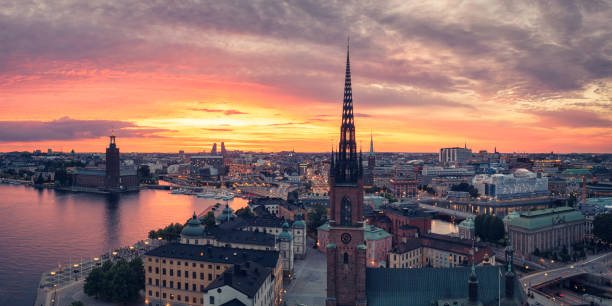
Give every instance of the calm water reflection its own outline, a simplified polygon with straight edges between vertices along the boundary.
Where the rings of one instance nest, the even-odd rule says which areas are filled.
[[[149,230],[164,226],[171,222],[185,222],[194,211],[199,212],[220,201],[185,195],[173,195],[161,190],[146,190],[136,193],[111,196],[60,192],[52,190],[39,190],[29,187],[0,184],[0,305],[33,305],[40,274],[44,271],[49,270],[59,263],[76,262],[81,258],[94,257],[115,248],[129,244],[146,237]],[[232,208],[237,209],[246,205],[246,200],[237,198],[229,203]]]
[[[446,221],[434,219],[433,221],[432,219],[431,229],[432,233],[441,234],[447,235],[453,233],[457,233],[458,231],[457,225],[450,223]]]

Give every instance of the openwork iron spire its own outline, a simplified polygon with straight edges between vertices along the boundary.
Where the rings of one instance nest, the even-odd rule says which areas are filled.
[[[350,65],[350,51],[347,41],[347,57],[345,77],[341,131],[340,140],[335,165],[335,169],[334,174],[336,178],[336,182],[343,183],[356,183],[361,173],[356,148],[355,128],[354,121]]]

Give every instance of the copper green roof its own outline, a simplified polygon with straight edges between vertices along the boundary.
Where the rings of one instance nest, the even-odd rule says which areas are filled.
[[[288,232],[288,227],[289,227],[287,222],[286,220],[283,224],[282,228],[282,232],[279,234],[278,238],[281,239],[285,239],[290,240],[292,239],[292,235]]]
[[[475,228],[474,220],[470,217],[467,218],[467,219],[459,223],[459,227],[471,229]]]
[[[551,226],[555,224],[571,222],[584,220],[584,216],[578,211],[570,207],[560,207],[558,208],[553,208],[533,211],[521,213],[520,216],[515,218],[510,221],[510,225],[530,230],[533,230]]]
[[[199,220],[198,220],[196,215],[194,211],[192,218],[188,221],[186,225],[181,232],[181,235],[184,236],[195,237],[199,237],[203,235],[204,231],[200,224]]]
[[[428,306],[442,299],[459,299],[468,297],[468,281],[471,271],[471,267],[459,267],[457,268],[430,268],[408,269],[372,268],[366,268],[366,282],[367,302],[368,306],[397,305],[417,305]],[[478,300],[486,305],[497,305],[498,288],[499,284],[503,295],[506,280],[502,277],[498,286],[498,275],[500,267],[494,266],[484,266],[476,268],[476,275],[479,281]],[[520,289],[515,287],[515,291]]]
[[[567,169],[565,170],[560,174],[565,175],[591,175],[591,172],[587,169],[581,168],[577,168],[575,169]]]
[[[391,234],[390,234],[383,229],[373,226],[366,224],[366,227],[364,231],[364,237],[366,241],[370,241],[383,239],[389,237],[391,237]],[[317,230],[329,231],[329,223],[327,222],[317,228]]]

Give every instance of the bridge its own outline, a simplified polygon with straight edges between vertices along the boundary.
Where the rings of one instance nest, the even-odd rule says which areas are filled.
[[[419,207],[422,208],[433,211],[465,219],[470,218],[475,218],[476,215],[468,212],[464,212],[435,206],[421,203],[418,203]]]

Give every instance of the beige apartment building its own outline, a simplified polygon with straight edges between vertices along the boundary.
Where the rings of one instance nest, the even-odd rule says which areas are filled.
[[[144,257],[145,273],[145,288],[146,298],[145,302],[149,305],[161,306],[172,305],[204,305],[204,290],[227,270],[237,265],[249,262],[255,262],[265,267],[273,270],[274,280],[274,302],[277,306],[282,288],[282,267],[278,251],[255,250],[171,243],[159,247],[146,253]]]

